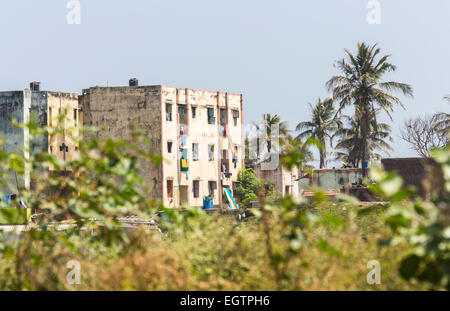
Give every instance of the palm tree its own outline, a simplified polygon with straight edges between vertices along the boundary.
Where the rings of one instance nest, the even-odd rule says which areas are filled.
[[[332,142],[331,136],[333,132],[337,130],[339,123],[337,119],[333,118],[335,113],[333,106],[333,101],[329,99],[322,100],[319,98],[315,106],[309,105],[312,113],[312,117],[311,121],[300,122],[296,127],[296,131],[302,131],[297,137],[297,139],[302,140],[312,137],[320,142],[322,146],[319,148],[320,160],[320,168],[324,168],[326,165],[326,157],[327,153],[326,144],[328,140]]]
[[[299,140],[298,138],[294,138],[287,134],[285,143],[281,151],[281,162],[283,166],[290,170],[295,166],[299,168],[301,173],[304,173],[308,171],[314,169],[309,163],[313,161],[313,154],[310,149],[310,146],[314,144],[310,138],[305,141]]]
[[[338,142],[335,147],[335,159],[343,161],[354,167],[358,167],[361,162],[361,148],[363,144],[359,126],[353,118],[346,117],[348,125],[347,127],[340,127],[333,136],[337,138]],[[370,126],[366,148],[368,155],[368,157],[376,160],[381,160],[382,157],[379,151],[387,155],[393,150],[389,142],[393,141],[390,135],[391,131],[391,127],[387,124],[383,123],[377,123],[377,127],[376,131],[372,126]],[[373,125],[373,122],[369,123]]]
[[[434,129],[438,130],[440,132],[449,132],[450,130],[450,114],[445,112],[439,112],[434,115],[433,120],[434,121],[433,128]],[[446,99],[450,104],[450,95],[448,95],[443,98]]]
[[[279,126],[279,130],[278,137],[281,139],[288,134],[288,131],[287,124],[284,120],[283,123],[278,115],[272,115],[268,113],[267,114],[263,114],[263,124],[265,128],[263,135],[264,135],[263,139],[265,139],[267,144],[268,153],[270,153],[272,148],[272,131],[274,126],[277,125]]]
[[[348,50],[344,50],[348,60],[343,59],[337,62],[338,69],[342,72],[342,75],[334,76],[326,83],[327,87],[332,93],[333,100],[338,101],[338,107],[336,115],[340,115],[345,107],[353,105],[355,109],[355,120],[361,133],[362,144],[360,152],[361,163],[363,170],[363,176],[367,175],[365,163],[368,159],[367,145],[371,125],[376,130],[378,129],[376,117],[370,120],[370,115],[373,114],[377,106],[387,113],[391,120],[394,104],[404,108],[401,100],[389,93],[393,91],[401,91],[404,95],[413,97],[413,91],[411,86],[407,84],[396,82],[382,82],[382,78],[385,73],[396,71],[396,66],[388,62],[390,55],[386,55],[377,60],[376,59],[380,51],[376,44],[372,46],[362,43],[358,43],[358,52],[356,56],[352,55]]]

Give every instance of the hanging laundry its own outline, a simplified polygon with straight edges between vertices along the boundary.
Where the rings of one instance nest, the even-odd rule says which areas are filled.
[[[11,196],[7,195],[9,196],[4,196],[4,198],[3,198],[9,206],[11,203]]]
[[[214,145],[209,145],[208,148],[208,157],[209,161],[213,160],[214,158]]]
[[[186,125],[181,125],[179,126],[180,130],[180,134],[182,135],[185,134],[183,135],[188,135],[188,126]]]
[[[234,163],[234,167],[236,170],[237,166],[237,158],[235,157],[233,157],[232,162]]]
[[[21,208],[22,208],[26,209],[27,207],[23,200],[20,200],[20,204]]]
[[[188,166],[187,159],[183,158],[180,160],[181,164],[181,171],[184,172],[188,172]]]
[[[227,167],[225,163],[222,163],[222,170],[221,171],[225,173],[226,171],[227,173]]]
[[[182,147],[186,146],[186,143],[187,137],[184,133],[182,136],[181,134],[181,146],[184,146]]]

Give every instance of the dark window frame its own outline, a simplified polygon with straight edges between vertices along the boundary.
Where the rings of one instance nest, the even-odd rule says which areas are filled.
[[[239,111],[240,110],[234,109],[232,111],[232,115],[234,123],[234,126],[237,126],[238,124],[239,114],[240,116]]]
[[[192,160],[195,161],[199,161],[199,144],[197,143],[192,143]],[[195,151],[197,152],[194,152]]]
[[[199,198],[200,196],[200,180],[194,180],[193,183],[193,197],[195,198]]]
[[[220,121],[220,125],[225,126],[229,125],[228,124],[228,112],[227,108],[220,108],[219,113]]]
[[[209,144],[208,147],[208,161],[214,161],[215,159],[215,145],[213,144]],[[212,157],[209,156],[212,155]]]
[[[170,103],[166,103],[166,121],[170,121],[169,122],[173,121],[173,110],[172,106],[174,106]]]
[[[188,114],[188,112],[187,105],[183,104],[178,104],[177,106],[177,110],[179,119],[178,119],[180,124],[187,124]]]
[[[207,112],[208,124],[210,125],[214,125],[216,123],[215,110],[214,108],[208,107],[207,108]]]
[[[167,197],[169,198],[173,198],[173,180],[168,180],[166,181],[167,191]]]
[[[214,198],[215,194],[215,190],[217,190],[217,182],[215,181],[208,181],[208,192],[210,197],[213,198]]]

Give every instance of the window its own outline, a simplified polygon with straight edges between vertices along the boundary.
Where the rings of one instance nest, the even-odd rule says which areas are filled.
[[[222,159],[227,160],[228,158],[228,154],[227,149],[223,149],[222,152]]]
[[[238,125],[239,111],[240,110],[233,110],[232,113],[233,118],[234,122],[234,126],[237,126]]]
[[[192,146],[192,158],[194,161],[198,161],[198,145],[197,143],[193,143]]]
[[[166,103],[166,121],[172,121],[172,104],[168,103]]]
[[[192,118],[195,119],[196,117],[196,111],[197,107],[191,107],[192,114]]]
[[[227,173],[231,170],[229,170],[229,166],[228,153],[226,149],[225,149],[223,150],[222,151],[221,168],[221,172],[226,173]]]
[[[50,153],[53,154],[53,146],[50,146]]]
[[[193,197],[195,198],[199,198],[200,196],[200,190],[199,192],[200,185],[200,181],[198,180],[194,180],[193,183]]]
[[[53,108],[49,107],[49,113],[48,124],[51,128],[52,124],[52,109]]]
[[[208,182],[208,186],[209,196],[212,198],[214,198],[216,187],[217,189],[217,185],[216,181],[210,181]]]
[[[172,150],[173,142],[167,142],[167,147],[168,153],[172,153]]]
[[[289,186],[285,186],[285,193],[287,196],[290,192],[290,187]]]
[[[214,108],[207,108],[208,124],[215,124]]]
[[[179,121],[180,124],[187,124],[187,106],[185,105],[178,105],[178,109]]]
[[[221,108],[220,111],[220,123],[222,126],[226,126],[228,122],[228,120],[227,109]]]
[[[77,124],[77,109],[73,109],[73,115],[74,125],[76,128]]]
[[[209,161],[213,161],[214,159],[214,145],[208,145],[208,159]]]
[[[173,198],[173,180],[167,180],[167,197],[169,198]]]

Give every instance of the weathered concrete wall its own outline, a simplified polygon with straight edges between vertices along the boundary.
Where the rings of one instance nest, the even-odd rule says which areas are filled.
[[[43,127],[47,126],[47,92],[33,91],[31,95],[30,120],[38,124]],[[48,149],[49,140],[47,135],[43,135],[40,137],[36,137],[30,141],[30,147],[31,155],[41,151],[47,151]]]
[[[59,158],[64,159],[63,153],[58,150],[63,140],[63,135],[58,135],[54,137],[54,142],[50,141],[49,135],[44,135],[37,137],[30,141],[28,128],[23,129],[14,126],[10,120],[14,119],[17,123],[22,124],[32,121],[43,127],[49,125],[49,109],[53,107],[53,126],[62,127],[62,124],[57,124],[57,115],[59,107],[63,111],[66,109],[72,112],[67,114],[67,123],[71,125],[74,123],[73,119],[73,110],[78,108],[78,95],[70,93],[24,90],[26,91],[0,92],[0,133],[10,142],[2,147],[6,150],[17,152],[26,158],[40,151],[50,152],[51,147],[53,143],[53,151]],[[15,187],[11,189],[6,189],[6,192],[14,193],[18,193],[17,184],[23,185],[28,189],[32,184],[32,172],[27,168],[23,179],[18,178],[18,182],[16,182],[15,173],[11,178]],[[66,159],[71,160],[76,147],[72,139],[66,139],[70,147]],[[76,130],[73,134],[76,136],[80,134]]]
[[[305,190],[312,186],[321,188],[325,190],[334,190],[341,189],[347,187],[351,187],[352,183],[359,183],[362,179],[362,170],[357,168],[349,168],[347,169],[320,169],[314,170],[312,178],[308,182],[308,179],[301,179],[299,182],[299,187],[300,191]]]
[[[42,147],[50,153],[56,154],[58,158],[70,161],[74,159],[78,147],[73,138],[80,136],[79,126],[80,126],[78,119],[79,111],[78,94],[74,93],[49,92],[45,92],[44,96],[47,98],[47,103],[46,107],[40,106],[39,114],[39,118],[42,122],[64,130],[64,134],[58,134],[53,137],[48,138],[47,145]],[[63,143],[68,147],[68,151],[60,150]],[[61,123],[58,117],[59,114],[65,115]]]
[[[429,198],[434,194],[443,193],[443,189],[442,172],[436,162],[431,159],[419,158],[390,158],[388,159],[382,159],[382,165],[386,171],[395,171],[402,177],[405,186],[410,185],[416,187],[420,196],[425,198]]]
[[[12,121],[16,122],[20,124],[24,122],[26,117],[25,112],[27,104],[27,100],[25,97],[24,91],[14,91],[10,92],[0,92],[0,134],[5,141],[1,148],[6,151],[11,152],[16,152],[22,156],[24,156],[23,149],[25,145],[26,134],[24,130],[18,127],[14,126]],[[19,179],[16,182],[16,176],[15,172],[8,172],[6,180],[3,180],[4,185],[0,185],[0,194],[8,195],[13,194],[18,192],[18,187],[25,184],[25,179]]]
[[[151,142],[151,149],[153,154],[161,155],[161,86],[143,86],[141,87],[95,87],[84,90],[80,99],[80,105],[83,110],[83,122],[84,126],[94,126],[98,130],[93,134],[88,134],[100,139],[119,138],[126,140],[130,140],[133,126],[138,126],[142,132]],[[158,199],[162,197],[162,171],[161,167],[157,167],[151,163],[142,163],[140,173],[144,182],[145,191],[153,198]]]
[[[274,190],[279,194],[283,196],[287,195],[298,196],[299,192],[298,181],[299,175],[299,171],[297,167],[295,167],[290,171],[285,168],[281,166],[274,170],[262,170],[260,165],[257,165],[255,171],[255,175],[265,181],[265,184],[269,184],[274,186]]]
[[[17,151],[24,147],[24,135],[23,130],[17,127],[13,126],[11,119],[18,123],[24,123],[24,91],[15,91],[13,92],[0,92],[0,132],[3,136],[3,138],[8,140],[9,142],[2,147],[8,151]]]

